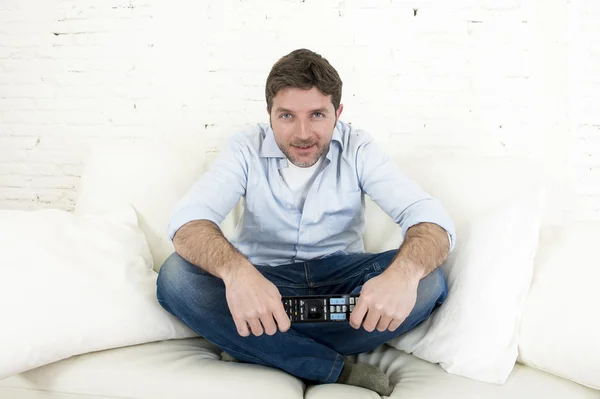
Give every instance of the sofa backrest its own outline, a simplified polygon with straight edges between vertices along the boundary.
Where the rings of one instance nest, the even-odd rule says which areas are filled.
[[[78,190],[75,213],[96,213],[106,211],[127,203],[132,204],[138,215],[140,227],[146,234],[154,260],[154,270],[158,269],[174,249],[167,235],[167,227],[171,213],[176,203],[217,156],[218,152],[211,152],[200,144],[193,146],[183,142],[158,141],[149,143],[132,143],[115,147],[102,147],[90,152]],[[462,226],[474,215],[484,211],[508,196],[513,195],[541,180],[540,168],[532,161],[515,159],[463,158],[401,157],[392,155],[406,175],[418,182],[430,194],[440,199],[455,222],[459,239]],[[367,197],[366,202],[367,225],[364,236],[365,248],[368,252],[376,252],[399,247],[402,240],[401,231],[381,209]],[[226,235],[231,234],[242,211],[241,200],[221,225]]]

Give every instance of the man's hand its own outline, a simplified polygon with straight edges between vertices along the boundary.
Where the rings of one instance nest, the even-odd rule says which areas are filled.
[[[226,297],[228,305],[239,334],[245,337],[250,335],[249,327],[254,336],[260,336],[264,332],[269,335],[274,335],[278,328],[282,333],[290,329],[290,321],[285,312],[279,291],[276,286],[262,275],[252,264],[237,267],[223,278],[226,288]]]
[[[367,331],[371,332],[376,328],[381,332],[386,330],[395,331],[406,319],[416,304],[418,286],[421,279],[430,273],[446,260],[450,247],[450,235],[438,224],[423,222],[409,228],[397,255],[387,269],[380,275],[367,281],[363,286],[357,303],[350,318],[350,325],[357,330],[362,324]]]
[[[420,279],[419,275],[408,273],[404,270],[390,267],[380,275],[369,280],[363,285],[357,304],[354,309],[349,320],[352,327],[358,329],[362,324],[365,330],[371,332],[376,328],[381,332],[386,330],[395,331],[406,319],[414,307],[417,299],[417,290]]]

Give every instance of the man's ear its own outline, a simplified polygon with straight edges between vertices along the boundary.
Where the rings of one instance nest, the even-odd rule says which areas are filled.
[[[343,104],[340,104],[336,112],[336,119],[338,119],[338,121],[343,110]]]

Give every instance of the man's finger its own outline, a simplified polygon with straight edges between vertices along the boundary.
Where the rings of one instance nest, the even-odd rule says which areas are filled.
[[[393,319],[390,323],[389,327],[387,328],[391,331],[394,331],[404,322],[405,318],[403,319]]]
[[[273,314],[269,311],[267,314],[260,318],[260,322],[261,322],[264,329],[264,332],[268,335],[274,335],[277,331],[277,327],[274,318]]]
[[[250,332],[247,325],[246,321],[242,319],[234,318],[234,322],[236,326],[239,335],[245,337],[249,336]]]
[[[381,314],[379,311],[372,306],[368,310],[366,318],[363,324],[363,327],[366,331],[371,332],[374,330],[380,320]]]
[[[289,317],[288,318],[282,303],[282,305],[277,308],[273,315],[277,323],[278,327],[278,328],[281,332],[285,332],[286,331],[290,328],[291,324]]]
[[[392,320],[392,318],[387,316],[382,316],[379,321],[376,328],[377,328],[378,331],[382,332],[388,329],[389,326]]]
[[[358,301],[351,314],[350,319],[350,324],[354,329],[359,329],[363,321],[364,316],[367,312],[367,306],[364,300],[360,296]]]
[[[247,319],[248,324],[250,327],[251,331],[255,336],[259,336],[263,334],[263,329],[260,322],[258,318],[252,318],[248,320]]]

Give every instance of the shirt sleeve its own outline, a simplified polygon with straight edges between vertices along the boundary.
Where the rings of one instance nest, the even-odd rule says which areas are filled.
[[[176,205],[171,217],[168,228],[169,239],[173,240],[176,232],[185,224],[194,220],[209,220],[219,225],[233,208],[246,191],[248,166],[245,159],[242,145],[233,139],[229,144],[217,157],[208,169],[192,186],[185,195]]]
[[[362,189],[373,201],[401,227],[404,237],[409,228],[419,223],[427,222],[436,224],[446,230],[450,243],[450,251],[454,250],[456,237],[454,223],[438,199],[434,198],[426,192],[414,181],[408,178],[399,167],[374,141],[370,140],[359,146],[356,160],[358,177]]]

